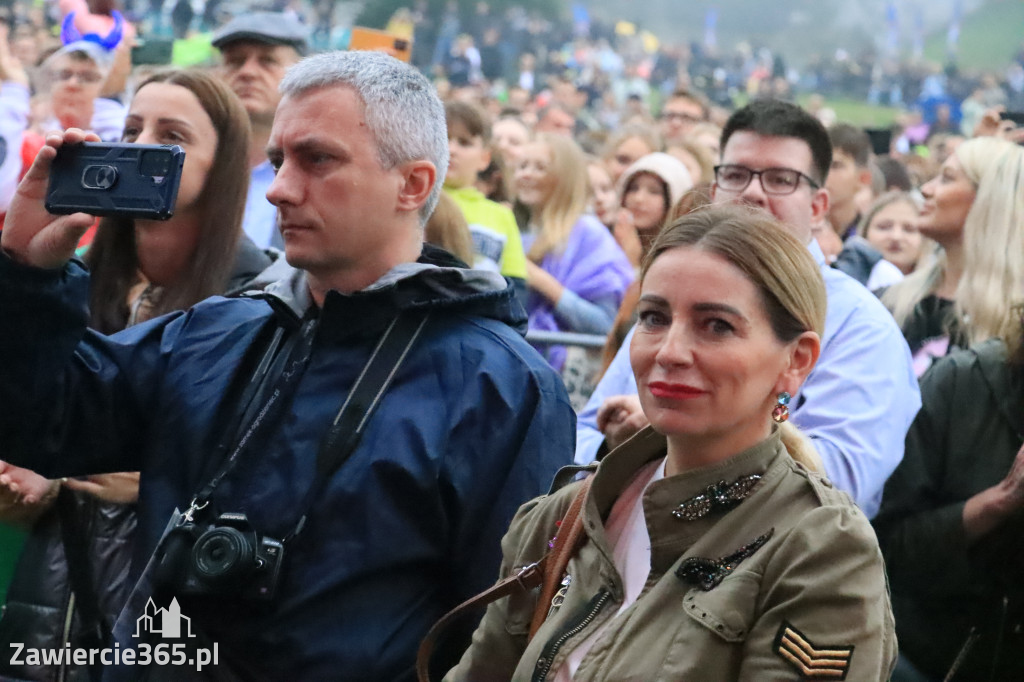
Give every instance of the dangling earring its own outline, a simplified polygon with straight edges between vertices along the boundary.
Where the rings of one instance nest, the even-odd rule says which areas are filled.
[[[791,397],[788,392],[783,391],[778,394],[777,399],[777,403],[772,412],[772,419],[777,423],[782,423],[788,420],[789,414],[788,404],[789,404]]]

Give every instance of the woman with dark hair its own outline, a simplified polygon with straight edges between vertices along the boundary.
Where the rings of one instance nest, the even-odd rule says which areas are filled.
[[[248,240],[242,241],[241,225],[249,179],[244,169],[248,153],[249,121],[236,96],[212,77],[197,71],[168,71],[151,76],[138,89],[125,123],[123,141],[144,144],[177,144],[187,152],[173,218],[165,221],[103,218],[85,260],[92,274],[91,308],[93,328],[110,334],[134,323],[172,311],[184,309],[205,298],[236,289],[269,264]],[[242,272],[232,272],[230,266],[241,243],[245,258],[254,262]]]
[[[173,217],[166,221],[103,218],[85,259],[91,270],[91,327],[110,334],[167,312],[187,308],[209,296],[246,288],[244,283],[274,279],[275,262],[244,237],[241,230],[248,180],[249,120],[239,99],[219,80],[202,72],[174,70],[153,75],[138,87],[126,119],[123,138],[127,143],[180,145],[186,154]],[[31,641],[38,648],[102,646],[95,635],[109,631],[131,587],[128,577],[139,483],[138,473],[103,474],[80,480],[48,481],[32,472],[0,463],[0,489],[7,498],[18,500],[2,513],[6,520],[35,520],[11,585],[0,623],[0,644]],[[13,666],[6,657],[0,663],[0,674],[30,679],[46,679],[59,674],[85,675],[87,668],[66,665]]]
[[[522,506],[503,542],[503,578],[541,560],[567,524],[581,529],[581,542],[573,548],[565,571],[549,576],[561,587],[550,602],[540,603],[536,591],[519,590],[491,603],[470,647],[448,680],[745,680],[813,678],[885,680],[895,661],[896,645],[882,559],[869,523],[850,498],[823,477],[816,450],[787,422],[788,403],[818,360],[827,298],[820,270],[804,244],[768,215],[739,206],[719,205],[693,211],[663,229],[643,263],[639,322],[629,353],[649,426],[601,460],[590,483],[576,482]],[[582,489],[581,526],[560,522]]]

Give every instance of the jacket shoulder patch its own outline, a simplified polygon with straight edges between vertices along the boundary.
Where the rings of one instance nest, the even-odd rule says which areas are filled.
[[[790,623],[783,620],[774,640],[773,652],[792,665],[800,674],[800,679],[814,679],[845,680],[848,673],[854,647],[850,645],[816,645]]]

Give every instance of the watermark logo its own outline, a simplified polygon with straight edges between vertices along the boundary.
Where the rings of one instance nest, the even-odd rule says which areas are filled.
[[[175,597],[167,608],[157,608],[151,596],[148,601],[143,615],[138,618],[134,638],[141,638],[145,633],[158,634],[167,639],[178,639],[182,637],[194,638],[191,628],[191,619],[181,613],[181,609]]]
[[[147,603],[143,614],[137,620],[134,638],[147,640],[130,647],[115,643],[113,647],[99,649],[91,648],[74,648],[68,643],[59,648],[29,648],[23,643],[10,643],[13,652],[10,659],[11,666],[141,666],[190,666],[200,673],[206,666],[219,664],[219,643],[213,643],[211,647],[198,647],[180,640],[196,639],[190,618],[182,613],[175,597],[166,608],[158,608],[151,597]],[[151,643],[155,635],[163,639],[180,641]]]

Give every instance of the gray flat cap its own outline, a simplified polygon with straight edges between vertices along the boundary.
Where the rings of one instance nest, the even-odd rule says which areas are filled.
[[[235,41],[246,40],[275,45],[285,45],[293,47],[301,54],[305,54],[308,48],[309,29],[291,15],[277,12],[258,11],[244,14],[234,18],[216,32],[211,44],[218,48]]]

